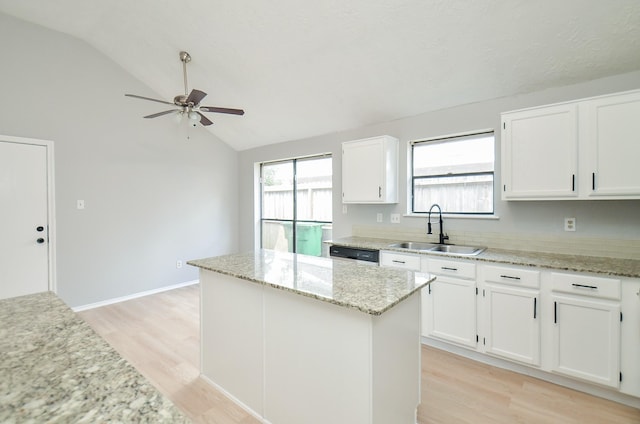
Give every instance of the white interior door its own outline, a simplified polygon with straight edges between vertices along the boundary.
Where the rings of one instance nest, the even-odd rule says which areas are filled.
[[[49,290],[49,244],[47,146],[6,141],[0,137],[0,299],[18,296]]]

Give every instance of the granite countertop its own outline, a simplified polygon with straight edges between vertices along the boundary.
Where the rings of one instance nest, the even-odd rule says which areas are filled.
[[[262,249],[251,252],[187,261],[189,265],[303,295],[344,307],[353,308],[371,315],[380,315],[436,279],[428,274],[361,264],[354,261],[343,261],[311,256],[288,253]]]
[[[529,266],[576,272],[592,273],[623,277],[640,278],[640,260],[573,255],[496,249],[488,249],[476,256],[463,256],[428,252],[406,249],[389,247],[389,245],[400,241],[385,239],[358,237],[346,237],[331,241],[327,243],[341,246],[415,253],[438,257],[444,256],[453,258],[525,266]]]
[[[188,419],[168,400],[162,395],[140,374],[52,292],[45,292],[36,294],[0,300],[0,423],[84,423],[125,422],[146,423],[189,423]]]

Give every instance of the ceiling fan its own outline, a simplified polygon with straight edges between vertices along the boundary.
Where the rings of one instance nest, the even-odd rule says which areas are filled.
[[[243,109],[237,109],[207,106],[201,106],[200,103],[207,93],[193,88],[190,93],[188,90],[186,65],[191,61],[191,56],[186,51],[181,51],[179,55],[181,61],[183,65],[183,72],[184,78],[185,94],[175,96],[172,103],[167,101],[140,96],[132,94],[125,94],[125,96],[136,98],[167,104],[178,107],[177,109],[173,109],[145,116],[143,118],[154,118],[168,114],[175,113],[181,116],[188,116],[190,125],[195,126],[198,121],[204,126],[208,126],[214,123],[201,113],[208,112],[238,115],[244,115]]]

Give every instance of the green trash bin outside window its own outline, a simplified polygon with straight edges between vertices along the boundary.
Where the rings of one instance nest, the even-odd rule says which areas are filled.
[[[322,228],[324,224],[312,223],[298,223],[296,226],[296,249],[298,253],[314,256],[321,256],[322,252]]]

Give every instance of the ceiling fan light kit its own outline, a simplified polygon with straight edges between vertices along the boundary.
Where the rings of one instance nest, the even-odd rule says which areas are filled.
[[[179,109],[173,109],[145,116],[143,117],[148,119],[170,114],[175,112],[180,122],[183,115],[187,115],[190,126],[196,126],[199,121],[202,126],[208,126],[214,123],[201,112],[206,112],[239,115],[243,115],[244,111],[240,109],[226,108],[210,106],[201,106],[200,103],[208,94],[195,88],[189,92],[188,88],[187,71],[186,66],[191,60],[191,56],[186,51],[181,51],[179,57],[183,65],[183,73],[185,93],[175,96],[172,103],[162,100],[131,94],[125,94],[125,96],[166,104],[179,107]]]

